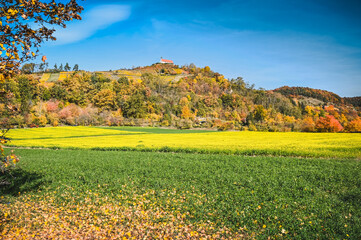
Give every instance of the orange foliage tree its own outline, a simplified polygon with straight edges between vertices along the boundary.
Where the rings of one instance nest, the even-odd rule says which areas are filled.
[[[361,132],[361,118],[356,118],[358,119],[355,119],[348,123],[346,127],[345,128],[346,131],[349,132]]]
[[[339,132],[343,130],[343,127],[335,117],[331,115],[327,115],[326,117],[320,117],[316,123],[316,127],[317,131],[322,132]]]
[[[304,119],[303,120],[301,124],[301,130],[305,132],[314,132],[315,130],[315,123],[312,117],[308,117]]]

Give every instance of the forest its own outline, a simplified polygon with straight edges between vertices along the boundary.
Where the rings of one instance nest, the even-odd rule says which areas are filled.
[[[93,126],[97,125],[118,126],[158,126],[182,129],[201,128],[221,130],[278,131],[326,132],[361,132],[361,117],[359,98],[343,98],[329,91],[298,87],[283,87],[270,91],[255,88],[241,77],[234,79],[226,79],[223,75],[213,71],[207,66],[203,68],[197,67],[193,64],[183,66],[156,63],[150,66],[100,72],[79,71],[77,64],[73,71],[61,72],[57,69],[40,72],[29,71],[29,66],[20,74],[1,84],[0,88],[6,90],[7,94],[0,104],[1,125],[15,128],[72,125]],[[54,72],[58,72],[55,78],[51,77]]]

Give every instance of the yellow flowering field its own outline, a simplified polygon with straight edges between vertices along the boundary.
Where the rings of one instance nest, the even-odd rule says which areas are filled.
[[[50,73],[43,73],[43,74],[40,80],[38,80],[42,83],[43,83],[49,80],[49,79],[51,75]]]
[[[11,146],[61,148],[77,148],[105,150],[127,150],[160,151],[195,152],[204,153],[222,153],[254,155],[297,156],[312,157],[357,158],[361,158],[361,134],[339,133],[308,133],[286,132],[253,132],[249,131],[237,132],[230,132],[188,131],[184,135],[182,130],[173,130],[150,128],[112,127],[107,128],[91,127],[60,127],[56,128],[22,129],[11,130],[9,136],[12,139]]]
[[[60,72],[58,80],[60,81],[66,79],[68,75],[69,75],[73,72]]]
[[[15,143],[16,141],[23,140],[36,141],[37,142],[41,139],[48,139],[69,138],[73,138],[95,136],[104,136],[126,134],[135,134],[135,133],[127,131],[111,130],[113,129],[105,130],[100,128],[92,127],[78,126],[76,127],[58,127],[40,128],[18,129],[14,129],[9,132],[8,136],[14,141],[11,142]]]

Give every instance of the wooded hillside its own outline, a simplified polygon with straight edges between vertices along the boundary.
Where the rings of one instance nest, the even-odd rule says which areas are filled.
[[[344,99],[334,93],[309,88],[283,87],[272,91],[258,90],[240,78],[228,80],[221,74],[212,71],[209,67],[199,68],[192,64],[180,67],[175,65],[159,64],[154,64],[150,66],[119,70],[99,72],[74,71],[70,72],[25,74],[20,75],[5,83],[0,87],[8,89],[10,93],[3,102],[8,101],[12,102],[16,109],[11,112],[2,103],[0,107],[2,124],[9,124],[18,127],[33,127],[51,125],[134,125],[161,126],[183,128],[214,128],[220,130],[284,131],[361,132],[360,112],[355,107],[359,103],[355,100]]]

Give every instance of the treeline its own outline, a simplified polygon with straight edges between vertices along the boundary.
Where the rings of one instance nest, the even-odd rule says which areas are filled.
[[[23,74],[42,73],[55,73],[65,71],[79,71],[79,66],[80,65],[76,64],[72,67],[67,62],[64,66],[62,63],[58,66],[56,63],[53,68],[49,68],[48,63],[42,63],[38,64],[34,63],[27,63],[22,66],[21,71]]]
[[[199,68],[192,64],[182,67],[157,64],[149,67],[137,68],[142,74],[140,79],[123,76],[113,80],[102,73],[92,73],[81,71],[71,73],[63,80],[45,84],[40,82],[35,75],[20,75],[10,81],[3,83],[1,87],[6,88],[9,93],[5,101],[12,103],[12,110],[5,108],[6,104],[0,104],[1,117],[1,123],[16,127],[33,127],[50,125],[54,126],[63,125],[86,125],[133,126],[137,125],[175,127],[183,129],[190,128],[215,128],[219,130],[283,131],[332,132],[361,132],[361,124],[360,113],[350,105],[340,104],[307,105],[296,100],[292,97],[285,96],[278,91],[267,91],[254,89],[254,86],[247,83],[241,78],[228,80],[221,74],[213,72],[209,67]],[[182,73],[171,79],[164,77],[175,73]]]

